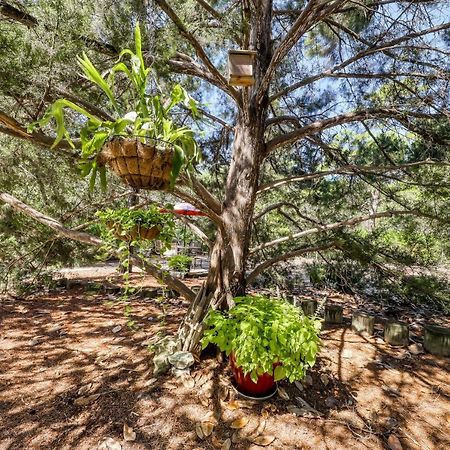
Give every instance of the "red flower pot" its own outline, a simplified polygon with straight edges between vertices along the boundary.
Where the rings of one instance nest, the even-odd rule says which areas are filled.
[[[256,383],[252,381],[250,373],[245,375],[241,367],[237,367],[234,353],[231,353],[229,358],[232,371],[239,391],[247,395],[257,397],[262,397],[272,392],[275,387],[275,382],[273,373],[266,373],[259,375]],[[280,363],[275,363],[273,366],[274,370]]]

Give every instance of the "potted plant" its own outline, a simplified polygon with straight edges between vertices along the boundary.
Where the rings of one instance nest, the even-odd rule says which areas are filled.
[[[192,262],[192,257],[184,255],[176,255],[168,258],[168,264],[169,268],[173,270],[176,275],[183,277],[189,272],[190,266]]]
[[[72,146],[73,143],[65,126],[64,114],[66,107],[85,118],[80,130],[81,150],[80,170],[84,176],[91,175],[91,188],[93,188],[98,173],[103,187],[106,183],[105,165],[109,166],[125,183],[135,188],[163,190],[173,186],[177,177],[182,169],[188,169],[200,159],[200,152],[191,129],[185,126],[178,126],[171,117],[171,111],[180,103],[195,117],[199,117],[196,103],[180,85],[176,85],[169,94],[149,95],[148,90],[148,79],[151,69],[146,67],[142,52],[140,31],[138,23],[135,29],[135,52],[125,48],[120,54],[119,60],[108,72],[108,77],[103,76],[85,54],[77,59],[85,78],[101,89],[107,98],[112,120],[105,120],[81,106],[66,99],[58,99],[49,108],[41,119],[30,126],[30,130],[47,126],[53,119],[56,124],[56,137],[53,148],[65,138]],[[125,97],[133,99],[128,104],[124,104],[123,97],[116,95],[115,78],[119,72],[130,82],[130,89]]]
[[[115,238],[129,242],[141,240],[152,240],[157,238],[163,243],[166,248],[170,247],[174,234],[174,221],[171,215],[161,213],[157,206],[153,205],[146,209],[131,209],[127,208],[113,209],[109,209],[101,211],[97,211],[96,215],[107,228],[107,238]]]
[[[301,310],[292,305],[286,300],[272,299],[260,296],[236,297],[234,307],[227,311],[210,310],[204,321],[207,329],[202,340],[203,349],[210,343],[215,344],[230,357],[230,362],[238,390],[244,394],[256,397],[262,397],[275,391],[275,382],[284,378],[291,382],[303,379],[308,368],[314,365],[319,348],[319,338],[320,322],[316,319],[305,316]]]

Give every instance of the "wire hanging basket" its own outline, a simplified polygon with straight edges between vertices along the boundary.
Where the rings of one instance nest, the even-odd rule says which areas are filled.
[[[164,141],[142,137],[133,137],[115,136],[105,144],[97,158],[98,165],[106,165],[128,185],[136,189],[159,190],[165,190],[169,188],[174,154],[174,150],[172,144]]]

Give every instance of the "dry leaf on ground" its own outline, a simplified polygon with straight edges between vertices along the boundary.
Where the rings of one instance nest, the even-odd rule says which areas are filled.
[[[91,391],[93,386],[93,383],[90,383],[85,385],[80,388],[79,389],[77,393],[79,394],[77,395],[83,395]]]
[[[231,447],[231,441],[229,437],[228,439],[226,439],[222,445],[221,450],[229,450]]]
[[[84,406],[89,404],[97,400],[100,395],[101,394],[95,394],[85,397],[81,397],[77,398],[74,402],[75,405],[80,406]]]
[[[125,441],[135,441],[136,437],[136,433],[134,432],[133,428],[124,423],[123,428],[123,436]]]
[[[231,428],[234,429],[240,429],[244,427],[248,424],[249,420],[250,419],[246,417],[242,417],[235,420],[231,423]]]
[[[200,439],[204,439],[204,436],[201,425],[200,423],[196,423],[195,428],[196,433],[197,435]]]
[[[240,408],[241,406],[242,405],[238,402],[240,401],[232,400],[228,402],[227,402],[224,404],[225,408],[226,408],[230,410],[235,410]]]
[[[397,436],[393,434],[391,434],[388,439],[388,446],[390,450],[403,450],[402,444],[401,443]]]
[[[201,429],[204,436],[207,437],[211,435],[214,428],[214,424],[210,422],[202,422],[201,425]]]
[[[275,440],[275,436],[271,435],[263,435],[259,436],[252,441],[253,443],[261,446],[265,446],[269,445]]]

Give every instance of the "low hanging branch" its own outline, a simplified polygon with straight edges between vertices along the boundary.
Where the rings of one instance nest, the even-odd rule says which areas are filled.
[[[424,214],[417,210],[395,210],[393,211],[387,211],[364,216],[354,217],[354,218],[338,222],[332,224],[322,225],[296,233],[290,234],[292,235],[282,237],[272,241],[264,243],[250,250],[250,254],[253,254],[261,250],[278,245],[291,240],[309,235],[357,225],[357,224],[378,218],[386,218],[401,215],[412,215],[420,217],[429,217],[437,220],[437,218]]]
[[[68,229],[56,220],[43,214],[22,202],[10,194],[4,193],[0,193],[0,200],[9,205],[16,210],[21,212],[35,220],[49,227],[54,230],[60,235],[76,241],[96,246],[101,246],[105,244],[101,239],[88,233]],[[176,278],[172,277],[168,272],[160,269],[141,258],[133,254],[130,259],[132,263],[143,268],[146,272],[166,284],[172,289],[178,292],[187,299],[191,301],[195,300],[195,295],[186,285]]]
[[[249,283],[253,282],[255,278],[265,270],[275,264],[279,262],[294,258],[302,255],[307,253],[311,253],[338,247],[338,242],[332,242],[326,244],[315,246],[301,248],[275,257],[265,261],[254,268],[252,272],[248,275],[247,280],[248,284]]]

